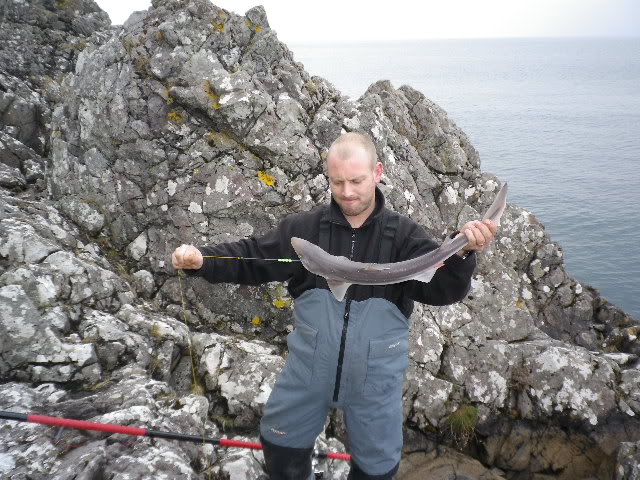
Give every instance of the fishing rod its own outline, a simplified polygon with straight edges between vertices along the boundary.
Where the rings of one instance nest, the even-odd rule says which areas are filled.
[[[231,447],[262,450],[262,443],[220,438],[216,438],[172,432],[152,430],[144,428],[105,423],[94,422],[42,415],[4,411],[0,411],[0,419],[34,423],[81,430],[91,430],[135,436],[145,436],[151,438],[161,438],[165,439],[217,445],[223,447]],[[318,458],[324,458],[351,461],[351,454],[325,451],[315,451],[313,455]]]
[[[224,259],[247,260],[271,261],[286,263],[300,262],[301,260],[297,259],[283,258],[265,258],[249,257],[227,256],[202,256],[202,258]]]

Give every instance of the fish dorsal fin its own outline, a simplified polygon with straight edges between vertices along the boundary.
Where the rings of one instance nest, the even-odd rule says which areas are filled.
[[[328,285],[335,298],[339,301],[343,300],[348,289],[351,285],[351,283],[347,283],[339,280],[333,280],[327,279]]]

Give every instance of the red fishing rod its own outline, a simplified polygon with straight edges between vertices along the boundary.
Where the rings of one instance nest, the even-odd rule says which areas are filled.
[[[152,430],[144,428],[86,421],[65,418],[5,411],[0,411],[0,419],[19,421],[83,430],[92,430],[136,436],[144,436],[152,438],[159,438],[198,443],[206,443],[226,447],[232,447],[252,449],[262,449],[261,443],[209,437],[162,431]],[[326,458],[350,461],[352,457],[348,454],[322,451],[315,451],[314,456],[318,458]]]

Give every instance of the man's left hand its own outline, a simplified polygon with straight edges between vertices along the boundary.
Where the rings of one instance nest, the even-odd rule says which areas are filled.
[[[488,248],[494,238],[497,231],[497,225],[492,220],[486,219],[481,221],[472,221],[465,224],[461,229],[459,235],[463,234],[467,237],[468,243],[458,254],[463,254],[469,251],[482,251]]]

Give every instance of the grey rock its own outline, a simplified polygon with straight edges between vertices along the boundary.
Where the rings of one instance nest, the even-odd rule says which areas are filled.
[[[92,0],[80,0],[53,2],[38,0],[27,2],[19,0],[7,0],[0,12],[0,21],[3,25],[0,35],[0,44],[5,46],[0,52],[0,63],[7,72],[20,78],[29,78],[38,83],[38,79],[48,75],[52,77],[70,71],[73,67],[78,52],[87,46],[86,38],[97,30],[108,28],[110,24],[108,17]]]
[[[42,324],[42,320],[37,308],[19,285],[8,285],[0,288],[0,328],[2,332],[0,347],[0,374],[7,379],[17,379],[22,381],[53,382],[83,381],[93,383],[100,378],[101,372],[93,346],[82,342],[74,335],[61,339],[47,326]]]
[[[7,258],[10,262],[31,264],[40,262],[61,247],[49,239],[41,237],[32,226],[27,223],[11,218],[0,219],[0,238],[2,241],[0,244],[0,256]]]
[[[443,449],[437,452],[426,453],[414,453],[406,456],[397,475],[398,480],[419,480],[427,478],[431,480],[449,480],[454,478],[461,480],[503,480],[507,478],[497,474],[483,466],[479,461],[471,459],[454,450],[448,449]]]
[[[618,459],[618,463],[615,474],[615,480],[636,480],[640,479],[640,442],[630,443],[624,442],[626,443],[621,444],[617,459]]]
[[[3,422],[0,426],[4,441],[0,447],[1,469],[17,478],[50,477],[63,479],[88,478],[97,473],[115,478],[126,474],[129,478],[142,479],[151,476],[170,478],[202,478],[192,469],[195,464],[202,470],[209,469],[217,459],[212,445],[171,442],[164,440],[140,439],[132,442],[133,437],[125,437],[115,442],[113,437],[104,440],[104,434],[66,429],[57,439],[50,436],[48,427],[26,423]],[[97,422],[139,426],[160,430],[218,437],[219,431],[206,420],[208,403],[204,396],[178,396],[163,383],[154,381],[145,376],[130,373],[123,378],[115,378],[112,385],[88,396],[71,398],[51,385],[43,385],[34,389],[20,384],[5,384],[0,391],[0,407],[9,410],[30,410],[34,408],[48,408],[50,414],[71,417],[84,413],[84,418]],[[23,447],[26,438],[34,448],[25,451]]]
[[[134,279],[134,283],[133,285],[136,292],[146,298],[152,297],[155,292],[156,288],[154,280],[152,273],[145,270],[140,270],[133,274]]]
[[[145,232],[143,232],[131,242],[127,248],[127,252],[129,256],[138,262],[147,252],[147,236]]]
[[[228,403],[229,413],[234,418],[234,425],[242,427],[256,426],[275,382],[276,374],[284,364],[282,357],[278,355],[275,348],[262,342],[235,341],[231,338],[212,334],[195,334],[193,340],[196,357],[200,358],[199,371],[204,377],[208,390],[218,390]]]
[[[253,450],[231,449],[221,460],[219,465],[214,472],[216,473],[220,472],[227,475],[231,478],[241,480],[256,480],[263,472],[264,457],[260,450]],[[234,440],[251,442],[256,440],[253,438],[239,436],[233,438]]]
[[[538,343],[524,346],[529,351],[524,354],[524,369],[534,373],[529,379],[529,393],[537,407],[549,415],[558,412],[565,411],[593,425],[598,424],[599,420],[615,408],[615,394],[611,387],[615,382],[615,366],[603,359],[595,356],[584,350],[569,348],[563,345],[547,345],[543,346]]]
[[[0,163],[0,187],[13,188],[24,187],[28,184],[26,180],[18,168],[13,168],[3,163]]]
[[[620,372],[620,381],[619,388],[624,397],[625,402],[635,415],[640,415],[640,370],[636,369],[628,369]],[[628,410],[626,413],[631,414]]]
[[[14,167],[20,167],[23,162],[30,158],[36,158],[46,153],[46,148],[50,132],[48,126],[51,115],[51,108],[39,92],[30,84],[7,73],[4,69],[0,68],[0,161]],[[19,56],[12,55],[12,60],[20,60]],[[5,27],[0,35],[6,34]],[[4,56],[4,50],[1,50],[0,56]]]
[[[254,8],[241,17],[201,0],[156,0],[148,11],[136,13],[120,28],[109,29],[107,16],[91,1],[50,2],[10,0],[1,10],[0,57],[0,162],[24,177],[24,185],[0,190],[0,374],[6,382],[0,389],[0,407],[37,409],[79,418],[219,434],[210,420],[257,435],[258,418],[284,360],[282,352],[291,324],[291,300],[281,284],[250,287],[208,284],[200,279],[176,276],[170,262],[171,251],[182,243],[206,244],[237,240],[266,232],[287,214],[307,210],[329,199],[322,161],[332,140],[343,130],[369,132],[385,167],[382,188],[391,207],[420,223],[437,240],[485,212],[502,183],[493,175],[481,172],[478,152],[443,110],[413,88],[376,81],[359,100],[347,98],[326,80],[310,76],[269,26],[263,7]],[[445,307],[417,306],[411,318],[410,364],[403,393],[405,416],[417,435],[449,442],[450,416],[464,406],[478,411],[474,433],[487,452],[479,456],[491,470],[458,455],[431,458],[418,471],[481,478],[536,476],[541,479],[552,470],[558,478],[610,478],[616,469],[631,473],[638,463],[634,453],[621,457],[640,437],[637,359],[640,354],[638,322],[566,273],[561,250],[530,212],[509,204],[493,247],[479,256],[470,294],[462,303]],[[67,443],[81,445],[72,451],[52,441],[40,427],[24,424],[11,429],[0,423],[5,442],[0,447],[0,471],[16,478],[55,478],[130,477],[202,478],[206,471],[248,477],[260,473],[260,458],[245,452],[218,452],[209,447],[145,440],[132,446],[97,434],[70,433]],[[336,462],[330,475],[345,479],[346,464]],[[332,415],[333,432],[341,436],[345,426]],[[427,450],[434,442],[411,442]]]
[[[66,197],[60,200],[61,209],[65,213],[78,225],[83,229],[92,234],[100,232],[104,225],[104,216],[85,200],[70,197]]]

